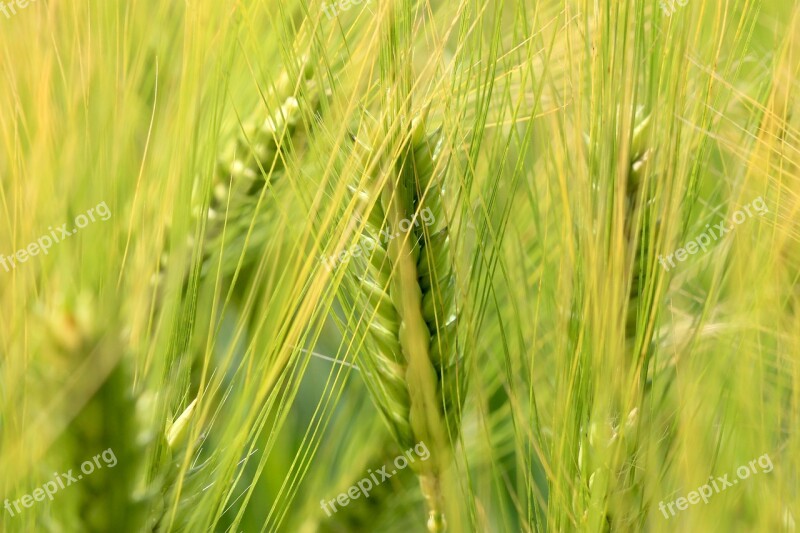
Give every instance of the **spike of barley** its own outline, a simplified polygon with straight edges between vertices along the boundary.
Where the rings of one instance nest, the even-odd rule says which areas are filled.
[[[210,265],[208,259],[216,252],[224,249],[222,267],[224,274],[231,274],[236,267],[241,254],[245,253],[245,266],[257,258],[271,232],[262,228],[252,234],[246,248],[244,242],[260,195],[264,187],[278,179],[285,173],[285,162],[292,148],[301,145],[310,132],[302,128],[303,104],[294,96],[286,95],[281,105],[264,116],[258,113],[246,121],[236,139],[231,141],[220,156],[212,189],[213,193],[209,209],[209,216],[212,212],[220,215],[208,220],[203,257],[205,262],[203,272],[207,272]],[[316,113],[320,95],[310,67],[303,70],[303,81],[309,96],[307,102]]]
[[[69,406],[89,395],[88,399],[78,410],[53,448],[67,452],[60,460],[66,460],[76,473],[86,461],[95,461],[95,469],[89,474],[83,472],[67,497],[62,497],[54,508],[48,526],[55,531],[84,531],[88,533],[113,531],[137,533],[156,529],[163,530],[168,505],[176,490],[189,424],[195,408],[195,399],[159,438],[155,429],[158,424],[158,408],[154,394],[134,389],[131,362],[121,330],[96,312],[92,298],[82,294],[75,301],[53,310],[45,317],[50,344],[56,353],[54,374],[60,377],[76,372],[87,357],[99,355],[94,372],[103,379],[94,392],[81,387],[67,397],[65,416],[69,416]],[[182,494],[200,495],[199,487],[206,464],[192,466],[181,478]],[[192,512],[193,498],[182,498],[175,523],[182,524]],[[96,457],[105,451],[117,460],[115,466],[96,467]],[[166,456],[150,461],[156,438],[160,439],[160,447]]]
[[[235,137],[225,143],[218,157],[211,185],[211,195],[207,210],[203,211],[198,180],[192,193],[193,215],[199,220],[205,217],[207,222],[204,242],[197,244],[191,235],[187,246],[190,250],[199,244],[202,264],[201,275],[207,274],[213,265],[212,256],[223,249],[222,274],[229,275],[234,271],[242,254],[245,254],[245,265],[255,260],[271,232],[262,227],[270,221],[263,216],[264,224],[257,224],[259,231],[254,231],[245,248],[245,237],[252,222],[254,212],[263,188],[277,181],[285,172],[285,162],[293,147],[300,146],[310,132],[301,127],[304,106],[308,105],[315,114],[318,110],[322,91],[314,78],[313,64],[304,56],[300,60],[300,84],[307,98],[300,100],[295,95],[295,85],[286,69],[281,73],[273,91],[269,92],[268,101],[280,103],[266,111],[257,110],[244,120]],[[190,264],[183,276],[184,284],[188,282]],[[164,278],[162,274],[152,280],[158,286]],[[161,260],[162,271],[167,268],[167,260]]]
[[[445,529],[442,495],[442,473],[449,465],[452,443],[458,436],[461,404],[466,386],[465,363],[456,341],[458,314],[455,304],[455,282],[448,224],[444,206],[443,172],[435,172],[441,153],[441,133],[427,134],[424,120],[417,118],[412,122],[409,141],[403,149],[401,157],[392,164],[393,174],[380,194],[380,200],[366,217],[366,227],[361,240],[375,248],[366,257],[354,258],[348,271],[346,304],[368,318],[367,331],[371,345],[361,357],[370,372],[366,383],[398,444],[405,450],[420,441],[431,447],[430,463],[417,463],[416,469],[429,512],[428,529],[435,533]],[[434,220],[431,227],[413,223],[424,211]],[[401,233],[385,242],[380,235],[388,227],[390,236]],[[409,222],[408,235],[401,231]]]
[[[620,411],[595,413],[589,425],[588,436],[583,439],[579,451],[579,463],[584,472],[589,473],[589,512],[587,518],[589,528],[596,531],[636,529],[640,517],[636,512],[639,508],[636,498],[639,488],[635,476],[636,426],[638,418],[638,410],[634,408],[627,416],[625,423],[618,422]],[[634,256],[631,286],[628,297],[628,311],[625,324],[625,343],[629,364],[635,364],[638,354],[634,353],[636,341],[638,315],[649,311],[641,307],[646,304],[646,296],[640,292],[647,270],[647,262],[652,244],[649,235],[649,226],[652,222],[647,206],[651,199],[647,198],[641,206],[642,188],[647,192],[647,167],[650,151],[646,145],[651,124],[650,114],[645,115],[640,108],[636,113],[630,149],[630,163],[627,175],[625,233],[628,248]],[[643,223],[637,229],[638,217],[641,211]],[[606,431],[603,436],[598,436],[599,427]]]
[[[53,506],[50,527],[64,531],[105,532],[109,531],[140,532],[145,523],[149,498],[139,490],[145,482],[144,469],[148,456],[149,433],[147,422],[153,415],[140,393],[134,392],[128,353],[119,328],[110,323],[101,325],[92,299],[84,295],[58,309],[54,309],[46,319],[53,352],[57,353],[58,371],[61,376],[79,373],[81,364],[89,357],[97,357],[95,371],[101,378],[101,382],[70,389],[66,398],[64,416],[79,402],[83,402],[53,448],[65,452],[64,457],[79,477],[67,497],[60,498],[57,506]],[[93,467],[85,467],[87,460]],[[117,462],[111,467],[112,457]],[[99,456],[103,459],[98,468]]]
[[[184,530],[194,512],[194,506],[201,497],[203,485],[208,482],[210,460],[198,463],[191,463],[186,471],[181,475],[184,457],[188,452],[192,457],[196,453],[194,444],[187,441],[190,425],[197,407],[197,399],[194,399],[161,435],[161,443],[166,456],[159,464],[160,486],[162,487],[159,499],[151,512],[151,530],[165,532],[177,530]],[[178,498],[177,506],[173,507],[176,498]]]

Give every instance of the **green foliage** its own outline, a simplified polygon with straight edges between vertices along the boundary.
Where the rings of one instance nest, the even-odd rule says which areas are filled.
[[[0,21],[0,414],[0,502],[3,506],[0,531],[385,532],[451,531],[795,531],[800,498],[797,489],[800,324],[799,155],[800,6],[790,0],[697,0],[665,11],[658,0],[454,0],[328,3],[307,0],[140,3],[89,0],[82,2],[35,2]],[[321,506],[422,440],[432,454],[331,514]],[[41,501],[24,496],[107,450],[117,459]],[[684,509],[664,507],[726,473],[740,482]],[[775,468],[741,479],[736,469],[767,454]],[[79,225],[79,216],[104,201],[112,217]],[[719,225],[729,230],[700,249],[691,244]]]

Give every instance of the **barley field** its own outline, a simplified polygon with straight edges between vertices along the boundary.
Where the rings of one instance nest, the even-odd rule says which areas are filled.
[[[422,532],[796,532],[800,513],[800,5],[796,0],[5,0],[0,3],[0,517],[0,532],[93,533],[192,532]]]

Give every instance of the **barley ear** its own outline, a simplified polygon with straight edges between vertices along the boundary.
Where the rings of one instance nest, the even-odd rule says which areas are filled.
[[[54,530],[96,532],[117,531],[139,532],[145,523],[149,500],[146,489],[145,468],[149,455],[150,434],[145,420],[152,418],[151,405],[134,387],[132,360],[122,329],[96,309],[96,303],[92,297],[83,294],[47,312],[49,344],[55,366],[60,375],[71,374],[77,386],[67,386],[61,415],[69,421],[53,447],[76,473],[78,482],[61,496],[54,507],[48,526]]]
[[[271,232],[266,226],[275,222],[265,215],[267,209],[262,205],[259,209],[259,220],[248,239],[254,215],[265,188],[279,183],[286,170],[286,163],[291,153],[303,145],[311,131],[303,125],[304,110],[308,115],[318,113],[322,90],[314,77],[314,67],[305,56],[300,60],[299,77],[295,81],[285,69],[265,98],[249,116],[242,120],[235,135],[223,142],[210,182],[210,197],[204,190],[208,181],[198,177],[192,192],[192,211],[198,225],[206,224],[202,243],[197,244],[193,235],[188,237],[186,256],[197,247],[201,264],[200,275],[205,276],[216,264],[215,258],[222,254],[221,269],[223,275],[231,275],[239,264],[240,257],[244,255],[243,267],[254,261]],[[154,281],[162,289],[161,283],[168,265],[168,254],[163,254],[160,267],[162,272]],[[187,264],[187,268],[182,276],[185,289],[189,281],[191,264]],[[298,87],[304,95],[294,91]]]
[[[589,502],[588,523],[591,530],[623,530],[636,529],[641,516],[639,512],[641,484],[637,476],[636,459],[637,438],[640,421],[638,408],[625,404],[632,399],[615,397],[613,405],[595,407],[579,452],[581,466],[589,477]],[[637,365],[642,351],[645,358],[649,352],[647,333],[639,328],[640,316],[646,325],[654,311],[652,301],[654,295],[643,292],[653,240],[650,229],[655,223],[653,217],[652,198],[648,181],[649,159],[652,154],[647,144],[652,125],[650,116],[640,108],[635,111],[630,148],[630,161],[624,185],[624,229],[626,257],[632,256],[625,327],[625,375],[632,375],[631,370]],[[639,394],[633,401],[641,401],[645,383],[639,383],[637,390]]]
[[[366,322],[368,345],[360,356],[363,366],[370,372],[364,376],[373,398],[399,445],[405,450],[421,442],[430,449],[430,459],[414,465],[429,512],[428,529],[433,532],[445,531],[442,474],[450,464],[453,443],[457,437],[460,424],[460,412],[466,386],[465,363],[456,341],[458,314],[455,304],[455,282],[446,212],[444,208],[443,166],[440,160],[442,142],[440,133],[427,134],[424,119],[417,118],[412,123],[398,158],[388,164],[392,174],[380,192],[380,201],[366,217],[362,239],[370,253],[352,261],[348,269],[346,304]]]
[[[203,273],[207,273],[211,265],[208,260],[216,253],[222,253],[222,272],[226,275],[233,274],[243,253],[245,266],[259,257],[258,251],[263,249],[264,242],[272,232],[262,227],[270,222],[264,215],[259,216],[259,222],[246,241],[255,212],[265,213],[266,208],[258,205],[265,187],[278,183],[286,172],[287,158],[303,145],[311,131],[305,128],[303,122],[304,106],[308,106],[307,113],[316,113],[319,100],[319,91],[315,81],[311,77],[314,71],[309,67],[303,69],[301,82],[308,94],[307,100],[300,100],[293,95],[284,93],[292,87],[281,82],[275,96],[281,100],[280,105],[270,108],[266,114],[257,111],[248,119],[244,121],[236,138],[227,145],[220,156],[213,182],[213,193],[207,212],[207,224],[203,256],[204,260]]]
[[[163,455],[157,466],[160,491],[159,503],[151,509],[151,529],[155,531],[170,531],[184,529],[194,511],[194,506],[202,495],[202,486],[208,479],[210,461],[198,462],[194,444],[188,441],[192,423],[195,418],[198,399],[194,399],[166,428],[161,435],[161,443]],[[188,454],[191,461],[184,470],[184,463]]]

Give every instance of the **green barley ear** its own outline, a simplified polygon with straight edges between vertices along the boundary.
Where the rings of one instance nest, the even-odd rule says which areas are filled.
[[[161,435],[161,440],[164,456],[160,462],[158,475],[162,489],[159,502],[151,511],[151,529],[158,531],[168,531],[181,530],[193,513],[194,506],[202,495],[203,483],[209,481],[205,476],[209,473],[208,462],[196,463],[194,446],[190,446],[188,439],[192,422],[194,418],[198,399],[194,399],[168,426]],[[184,473],[182,464],[188,452],[192,460]]]
[[[640,422],[637,408],[629,410],[618,397],[615,406],[608,411],[602,406],[595,408],[581,442],[579,453],[579,464],[588,483],[588,512],[587,519],[590,531],[609,529],[613,531],[637,529],[640,518],[641,496],[642,489],[636,466],[637,429]],[[653,200],[648,181],[648,165],[651,154],[648,144],[651,127],[651,115],[640,108],[635,111],[633,130],[630,145],[630,160],[625,187],[625,211],[624,232],[627,258],[632,256],[625,327],[626,375],[631,375],[630,370],[644,353],[644,367],[647,368],[650,350],[648,338],[643,335],[639,324],[649,322],[655,307],[652,301],[654,295],[643,292],[654,240],[651,226],[658,232],[658,222],[654,220]],[[638,391],[644,395],[644,382]]]
[[[167,444],[170,450],[177,450],[183,447],[186,441],[189,430],[189,422],[195,410],[197,399],[194,399],[189,405],[173,423],[171,424],[166,433]]]
[[[630,150],[631,158],[626,191],[626,221],[625,232],[627,248],[634,255],[633,269],[631,278],[626,326],[626,349],[630,352],[631,360],[636,357],[634,353],[636,337],[637,318],[640,312],[647,314],[653,306],[647,303],[648,295],[642,294],[642,289],[648,267],[647,262],[654,244],[650,229],[654,224],[658,232],[658,221],[653,219],[654,210],[647,207],[653,202],[649,185],[646,180],[651,152],[647,145],[651,127],[651,114],[646,114],[640,107],[635,114],[635,123]],[[641,225],[637,223],[641,212]]]
[[[83,295],[48,312],[46,318],[53,371],[62,377],[70,375],[61,414],[67,426],[52,448],[59,456],[59,469],[72,469],[77,481],[60,495],[54,504],[46,528],[53,531],[118,532],[140,532],[145,523],[148,500],[145,487],[144,469],[149,455],[147,449],[150,439],[145,420],[152,418],[152,412],[143,412],[143,396],[135,391],[130,365],[132,358],[120,328],[111,321],[103,322],[92,298]]]
[[[275,213],[275,198],[283,195],[282,189],[293,186],[283,178],[296,152],[307,142],[312,130],[323,92],[314,77],[314,69],[307,57],[299,61],[299,71],[295,77],[284,71],[272,89],[249,118],[243,120],[238,132],[223,145],[212,174],[196,181],[192,195],[192,211],[196,221],[195,235],[189,237],[185,254],[184,269],[177,277],[184,295],[192,295],[203,278],[214,279],[219,276],[226,291],[238,280],[236,288],[245,286],[256,262],[260,259],[282,221]],[[184,325],[193,322],[197,303],[190,298],[177,323]],[[183,356],[182,350],[172,357],[180,358],[193,370],[195,379],[200,375],[199,359]],[[163,301],[164,273],[153,279],[159,293],[157,308]],[[163,254],[160,267],[164,272],[168,267],[169,254]]]
[[[203,256],[205,262],[213,254],[223,250],[222,273],[229,276],[235,269],[241,255],[245,254],[243,267],[256,260],[272,232],[265,228],[273,218],[261,215],[245,246],[245,241],[264,188],[278,181],[285,172],[288,158],[305,144],[312,132],[304,123],[303,117],[317,113],[321,90],[313,77],[314,71],[307,59],[303,61],[298,84],[302,86],[306,98],[293,94],[294,84],[288,81],[290,76],[284,71],[273,97],[281,103],[265,112],[257,111],[243,122],[238,135],[225,146],[219,158],[213,182],[212,196],[207,212],[207,223]],[[208,271],[210,265],[206,263],[203,268],[204,273]],[[265,208],[261,206],[258,214],[265,213]]]
[[[606,420],[597,420],[590,422],[585,432],[579,449],[578,464],[580,470],[588,481],[589,502],[586,518],[587,531],[619,531],[630,530],[632,519],[624,520],[620,511],[621,507],[608,501],[608,495],[618,490],[623,491],[631,489],[624,488],[625,468],[631,468],[632,462],[625,467],[614,467],[620,463],[619,453],[629,462],[636,453],[636,426],[638,422],[638,409],[632,409],[624,421]]]
[[[467,379],[463,354],[457,343],[458,315],[455,299],[455,281],[444,195],[441,132],[428,134],[424,119],[416,118],[412,123],[398,157],[389,163],[391,174],[382,190],[375,192],[381,198],[365,217],[365,230],[360,238],[362,249],[372,251],[351,260],[344,286],[346,308],[357,316],[348,323],[355,329],[365,327],[367,344],[360,356],[360,363],[366,371],[364,378],[373,398],[400,447],[405,450],[421,442],[430,449],[430,460],[414,464],[429,511],[428,528],[432,533],[445,530],[442,487],[443,473],[450,463],[453,443],[459,434],[460,415]],[[362,199],[370,195],[365,191],[357,191]]]
[[[270,200],[264,189],[279,184],[286,171],[286,164],[292,154],[306,144],[314,121],[308,121],[308,128],[303,119],[319,112],[321,98],[325,92],[314,77],[315,70],[307,57],[303,56],[300,61],[296,79],[285,69],[254,111],[241,122],[235,135],[223,143],[210,182],[210,199],[204,189],[209,182],[201,178],[195,182],[192,194],[193,213],[199,226],[205,222],[205,232],[198,250],[201,264],[201,275],[206,275],[216,264],[214,257],[222,254],[222,275],[230,275],[236,270],[240,258],[244,253],[243,268],[256,260],[266,241],[272,233],[268,226],[276,224],[263,204],[258,209],[258,222],[252,223],[258,204]],[[197,246],[195,235],[188,238],[189,251]],[[162,273],[168,266],[168,257],[165,253],[161,260]],[[185,286],[189,279],[189,264],[182,277]],[[163,273],[154,282],[159,286],[164,278]]]

